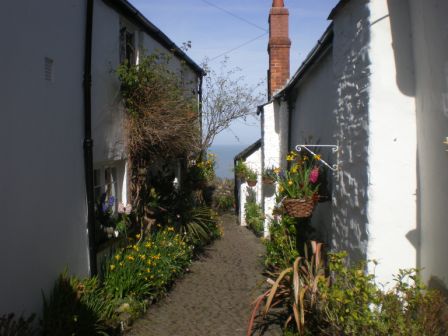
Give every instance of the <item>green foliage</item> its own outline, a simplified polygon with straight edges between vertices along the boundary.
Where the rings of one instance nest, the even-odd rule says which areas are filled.
[[[210,182],[215,178],[216,155],[212,153],[208,153],[207,156],[206,160],[200,160],[196,163],[194,167],[198,168],[200,176],[203,179]]]
[[[17,319],[13,313],[5,315],[0,316],[0,335],[5,336],[32,336],[38,334],[34,327],[33,323],[35,319],[35,315],[34,314],[26,318],[26,317],[21,316]]]
[[[272,287],[256,301],[249,328],[249,333],[253,326],[256,315],[263,303],[262,318],[271,313],[272,307],[282,307],[285,324],[284,329],[286,335],[363,335],[380,336],[395,335],[399,336],[412,335],[444,335],[448,334],[447,305],[440,293],[426,288],[421,281],[416,269],[400,270],[395,279],[394,286],[389,290],[382,290],[375,283],[374,275],[366,272],[366,262],[350,267],[346,265],[344,252],[329,254],[328,274],[326,273],[320,254],[319,244],[314,243],[312,258],[298,257],[291,266],[272,274],[276,280],[270,280]]]
[[[59,276],[49,297],[43,296],[43,314],[41,322],[41,327],[43,335],[53,336],[66,335],[107,335],[103,320],[101,318],[102,312],[89,305],[84,300],[79,281],[76,285],[74,280],[68,276],[66,272]],[[86,282],[87,286],[97,295],[96,279]],[[92,299],[87,301],[92,303]],[[90,293],[85,295],[91,295]]]
[[[254,233],[261,236],[264,230],[264,218],[265,218],[262,210],[260,206],[253,200],[248,200],[245,205],[245,219],[248,226]]]
[[[246,164],[245,164],[243,160],[237,160],[234,167],[234,171],[236,175],[240,178],[245,178],[248,168]]]
[[[256,171],[255,171],[250,168],[248,166],[245,172],[245,179],[248,181],[257,181],[257,175]]]
[[[186,244],[182,237],[174,232],[174,228],[170,227],[166,229],[153,234],[147,240],[142,240],[128,246],[117,253],[107,265],[107,270],[104,280],[104,289],[107,296],[114,299],[123,299],[131,297],[138,301],[149,298],[151,300],[159,298],[165,291],[168,285],[177,277],[182,273],[185,268],[189,265],[192,255],[190,247]]]
[[[266,247],[266,253],[264,262],[266,267],[269,269],[283,269],[292,264],[299,254],[296,248],[295,240],[296,230],[295,225],[295,220],[287,215],[283,215],[281,219],[272,221],[269,227],[269,239],[265,240],[264,243]]]
[[[142,57],[138,65],[123,64],[116,70],[121,83],[121,93],[127,113],[128,148],[131,159],[136,164],[139,159],[146,160],[150,154],[160,157],[178,157],[198,150],[200,146],[199,120],[197,110],[197,98],[192,96],[180,80],[181,75],[170,70],[171,57],[161,53]]]
[[[234,179],[222,179],[216,178],[214,181],[215,188],[213,198],[213,203],[214,209],[220,212],[225,212],[234,209],[235,204],[234,189],[235,184],[234,183]]]

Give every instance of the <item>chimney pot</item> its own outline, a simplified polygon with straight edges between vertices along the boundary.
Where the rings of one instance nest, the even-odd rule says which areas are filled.
[[[282,0],[273,0],[273,4],[272,7],[284,7],[284,1]]]

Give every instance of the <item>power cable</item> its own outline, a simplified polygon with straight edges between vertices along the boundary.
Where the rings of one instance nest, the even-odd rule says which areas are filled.
[[[231,16],[236,18],[250,25],[266,32],[268,32],[268,30],[256,24],[251,22],[244,18],[238,15],[233,13],[230,11],[226,9],[216,5],[206,0],[200,0],[203,2],[209,5],[226,13]]]
[[[210,62],[215,60],[230,53],[239,49],[261,38],[269,34],[267,32],[250,40],[227,51],[214,57],[209,60]]]

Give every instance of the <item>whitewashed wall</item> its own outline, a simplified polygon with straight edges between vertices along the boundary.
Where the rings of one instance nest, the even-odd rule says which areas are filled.
[[[247,197],[249,197],[250,192],[255,192],[256,200],[257,204],[261,204],[262,195],[261,170],[261,148],[258,149],[244,159],[243,160],[246,165],[257,173],[257,182],[256,186],[252,187],[248,186],[247,182],[242,183],[238,182],[239,194],[239,219],[240,225],[245,226],[247,225],[245,218],[245,206]]]
[[[448,193],[448,154],[445,150],[448,146],[442,143],[448,135],[448,29],[446,15],[448,11],[448,2],[444,0],[409,0],[412,25],[412,33],[416,82],[415,91],[418,127],[418,168],[419,188],[418,193],[419,203],[418,232],[421,232],[419,267],[423,267],[424,279],[436,287],[446,287],[448,283],[448,264],[446,258],[448,254],[448,245],[446,241],[448,234],[447,215]],[[389,0],[394,46],[400,41],[400,28],[402,24],[398,16],[400,11],[394,10],[393,2]],[[397,49],[396,54],[400,58],[406,50]],[[397,81],[404,77],[401,71],[397,76]]]
[[[261,118],[262,138],[262,170],[274,167],[286,168],[286,163],[285,159],[288,149],[288,133],[289,127],[288,125],[289,119],[287,102],[275,100],[263,106]],[[273,219],[272,212],[276,204],[276,186],[262,185],[262,205],[265,216],[265,224],[264,222],[265,235],[268,235],[269,225]]]
[[[416,267],[417,249],[407,237],[416,230],[416,193],[417,185],[416,162],[416,126],[415,99],[400,90],[397,80],[397,69],[408,72],[403,74],[408,80],[400,85],[413,86],[413,68],[404,66],[413,63],[408,61],[409,56],[412,60],[412,51],[409,47],[407,55],[403,55],[396,61],[393,47],[399,43],[410,46],[410,32],[401,34],[399,42],[393,41],[387,1],[371,1],[369,5],[370,15],[370,38],[371,84],[369,102],[369,164],[368,169],[369,179],[368,196],[369,240],[367,258],[378,260],[379,266],[370,266],[381,282],[392,281],[392,275],[402,268]],[[403,5],[401,11],[406,12]]]
[[[87,228],[83,150],[83,96],[82,92],[83,74],[85,22],[85,1],[71,0],[62,1],[56,0],[34,1],[4,1],[0,15],[0,26],[3,33],[3,51],[0,56],[2,79],[0,86],[1,115],[0,130],[0,146],[2,154],[0,169],[0,210],[1,214],[0,253],[1,274],[0,279],[0,315],[9,312],[23,313],[40,312],[42,305],[42,289],[47,294],[58,274],[67,267],[73,273],[83,276],[88,275]],[[45,81],[44,60],[47,56],[53,60],[53,81]]]

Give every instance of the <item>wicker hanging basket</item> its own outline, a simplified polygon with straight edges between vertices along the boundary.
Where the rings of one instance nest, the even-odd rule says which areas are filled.
[[[257,182],[257,180],[247,180],[247,184],[251,187],[252,187],[256,186]]]
[[[283,202],[284,207],[289,216],[297,218],[307,218],[311,216],[315,206],[315,202],[313,198],[306,198],[304,199],[285,199]]]

